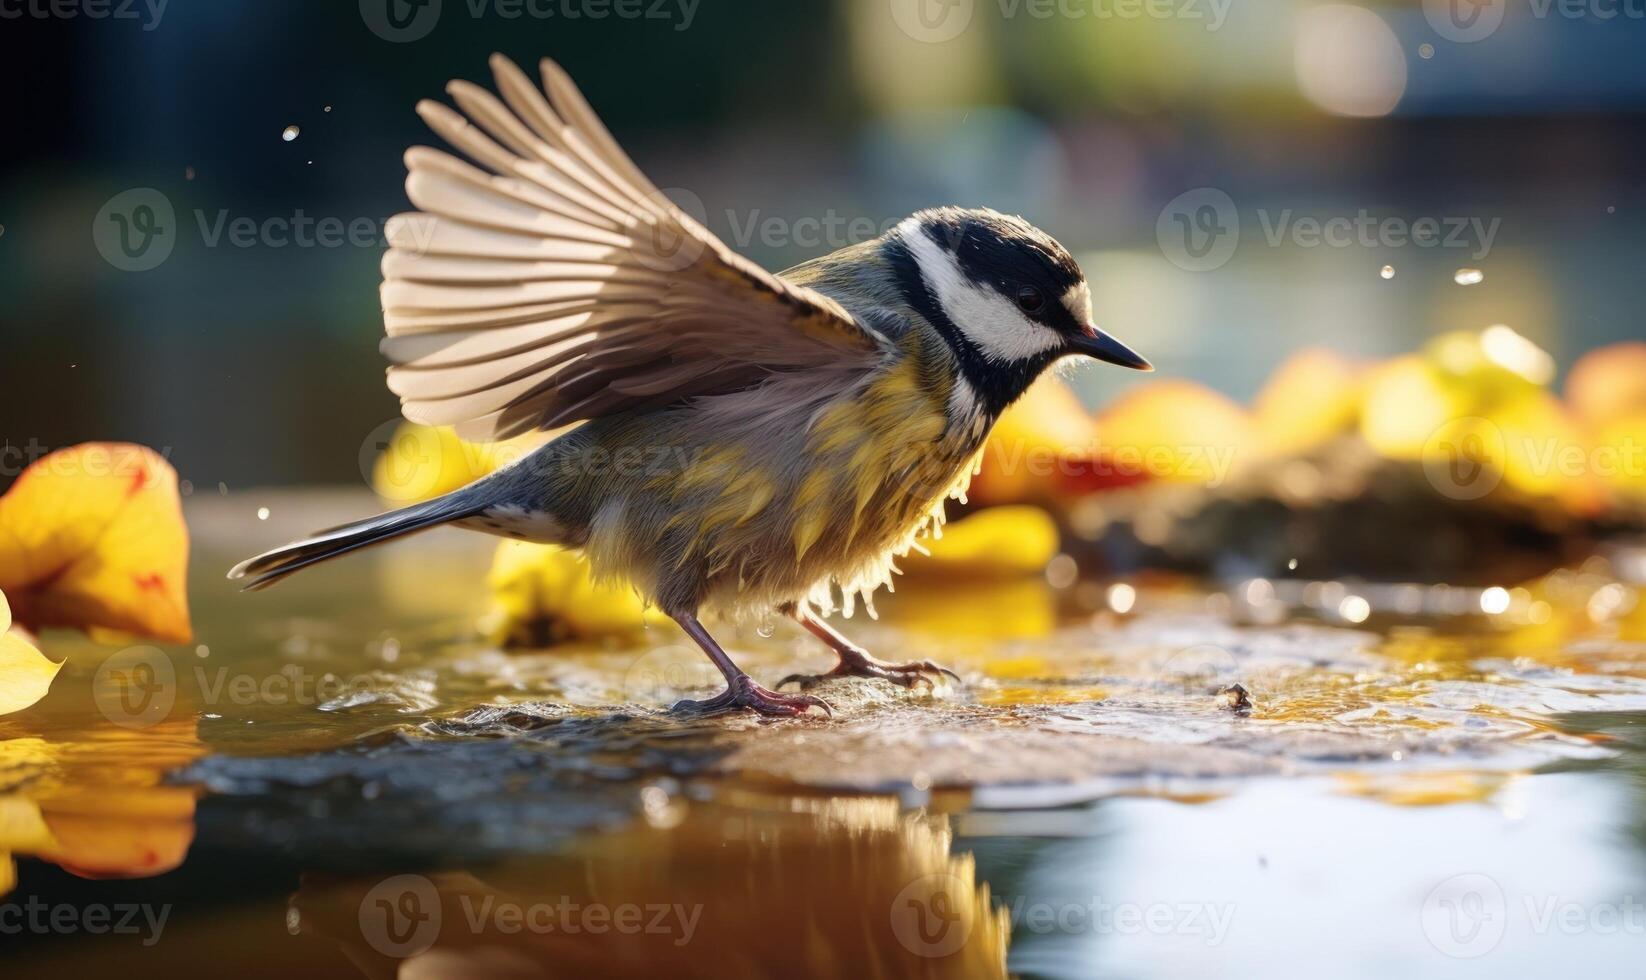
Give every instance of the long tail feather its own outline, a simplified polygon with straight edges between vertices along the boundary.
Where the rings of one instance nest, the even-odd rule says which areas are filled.
[[[468,491],[473,487],[437,499],[316,533],[308,537],[246,560],[229,571],[228,578],[235,580],[253,576],[241,591],[257,591],[273,585],[295,572],[314,564],[401,536],[410,534],[473,515],[484,509],[486,503]]]

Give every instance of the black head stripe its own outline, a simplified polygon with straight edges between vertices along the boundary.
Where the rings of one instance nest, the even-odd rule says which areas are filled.
[[[1060,329],[1076,326],[1059,299],[1085,279],[1073,256],[1059,242],[1022,219],[987,210],[966,210],[946,208],[918,214],[922,227],[939,246],[955,255],[960,272],[975,284],[993,289],[1014,301],[1019,289],[1028,285],[1040,290],[1048,303],[1034,318]]]
[[[949,316],[925,280],[918,263],[906,244],[896,234],[883,239],[882,254],[892,271],[904,301],[919,316],[931,325],[955,357],[961,374],[977,395],[984,410],[991,416],[997,416],[1028,387],[1050,361],[1051,357],[1009,364],[992,363],[964,334]]]

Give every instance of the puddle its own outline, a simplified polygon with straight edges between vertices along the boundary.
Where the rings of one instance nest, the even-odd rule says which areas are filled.
[[[1127,582],[1120,613],[1113,582],[989,586],[1001,614],[985,617],[963,584],[925,591],[912,581],[879,603],[884,619],[844,624],[851,635],[886,659],[934,659],[957,669],[964,682],[911,690],[855,680],[825,686],[836,717],[680,719],[666,705],[712,692],[715,672],[673,629],[653,628],[628,641],[509,653],[490,648],[476,632],[486,542],[441,534],[314,572],[270,593],[243,597],[208,573],[229,564],[209,517],[197,523],[197,648],[121,651],[53,635],[47,649],[70,662],[39,710],[0,720],[0,848],[17,867],[8,902],[131,903],[172,910],[155,969],[316,976],[772,975],[1172,976],[1184,973],[1314,975],[1350,962],[1423,975],[1505,961],[1450,947],[1430,905],[1449,874],[1486,876],[1511,930],[1485,952],[1522,950],[1554,928],[1538,903],[1619,904],[1641,868],[1641,718],[1646,717],[1646,624],[1630,586],[1593,564],[1508,591],[1500,614],[1479,614],[1480,591],[1462,597],[1462,615],[1393,615],[1408,586],[1337,585],[1369,599],[1365,622],[1343,622],[1336,591],[1292,582],[1207,588],[1167,579]],[[826,652],[783,623],[775,632],[722,630],[729,652],[761,681],[828,666]],[[49,931],[17,940],[20,967],[95,969],[142,939]],[[1545,944],[1596,970],[1637,960],[1641,934],[1584,927]],[[145,701],[108,699],[111,671],[136,669],[136,657],[163,680]],[[1268,956],[1289,915],[1313,931],[1284,964]]]

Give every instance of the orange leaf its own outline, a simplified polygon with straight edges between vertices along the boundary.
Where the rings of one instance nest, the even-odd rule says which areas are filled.
[[[0,500],[0,588],[11,598],[18,621],[32,629],[54,626],[109,630],[183,643],[193,638],[186,598],[187,530],[182,518],[175,471],[158,453],[137,445],[90,442],[53,453],[29,466]]]

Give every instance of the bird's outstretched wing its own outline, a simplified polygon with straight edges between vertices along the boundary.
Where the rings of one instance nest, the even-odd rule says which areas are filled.
[[[392,363],[387,381],[411,421],[455,426],[467,438],[486,440],[747,386],[774,372],[877,358],[883,338],[828,297],[770,274],[736,253],[664,196],[625,155],[560,66],[544,59],[542,92],[506,57],[490,59],[501,98],[474,84],[455,80],[446,89],[462,111],[425,99],[417,111],[432,128],[479,166],[426,146],[407,151],[407,193],[419,212],[390,219],[381,293],[387,336],[381,347]]]

